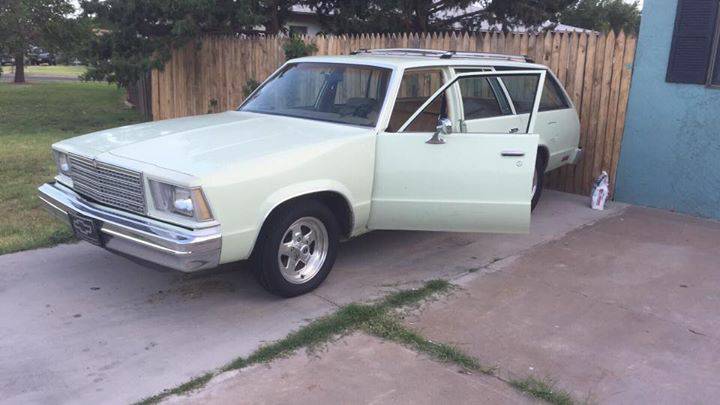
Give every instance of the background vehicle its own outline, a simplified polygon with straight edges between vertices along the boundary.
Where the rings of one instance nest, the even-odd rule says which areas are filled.
[[[51,53],[40,48],[34,47],[28,54],[28,60],[31,65],[38,65],[42,64],[55,65],[56,61],[55,55]]]
[[[0,65],[4,66],[7,65],[14,65],[15,63],[15,58],[7,54],[0,54]]]
[[[511,233],[528,232],[531,210],[540,198],[545,171],[579,160],[579,121],[568,96],[548,69],[517,56],[394,49],[362,52],[352,56],[320,56],[290,60],[249,96],[237,111],[121,127],[62,141],[53,146],[59,173],[55,182],[41,186],[38,192],[51,211],[70,224],[80,238],[112,250],[184,271],[195,271],[243,259],[253,260],[257,279],[267,289],[281,296],[295,296],[316,288],[331,271],[340,241],[373,230],[409,230]]]

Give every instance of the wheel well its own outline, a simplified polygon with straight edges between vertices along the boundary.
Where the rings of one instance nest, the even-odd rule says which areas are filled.
[[[537,155],[537,159],[541,159],[542,165],[543,165],[543,169],[544,171],[547,167],[549,159],[549,152],[546,146],[542,145],[541,144],[538,148]]]
[[[265,220],[264,226],[275,213],[291,204],[294,204],[306,200],[314,199],[319,201],[328,207],[332,212],[338,222],[342,235],[348,239],[351,235],[354,223],[354,218],[352,210],[349,203],[345,197],[339,193],[330,191],[319,192],[307,194],[295,197],[284,202],[275,207],[268,215]]]

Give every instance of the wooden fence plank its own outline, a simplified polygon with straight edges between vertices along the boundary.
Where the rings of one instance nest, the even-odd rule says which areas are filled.
[[[609,107],[606,117],[607,124],[604,136],[604,147],[601,167],[606,170],[612,178],[615,170],[611,167],[613,148],[618,110],[620,87],[621,77],[623,68],[622,63],[624,58],[626,37],[622,31],[616,39],[612,65],[612,74]]]

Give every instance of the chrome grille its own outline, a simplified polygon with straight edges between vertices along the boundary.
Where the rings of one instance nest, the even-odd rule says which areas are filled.
[[[73,181],[73,188],[79,194],[106,205],[140,214],[145,214],[145,199],[143,182],[141,173],[132,171],[115,166],[72,155],[68,155],[71,167],[70,176]]]

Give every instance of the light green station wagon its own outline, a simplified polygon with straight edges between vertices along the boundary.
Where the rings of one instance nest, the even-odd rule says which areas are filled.
[[[511,233],[528,232],[531,213],[542,193],[544,173],[580,159],[578,116],[572,102],[554,75],[545,67],[519,56],[406,49],[361,50],[352,55],[307,57],[288,61],[250,95],[236,111],[146,123],[101,131],[58,142],[52,146],[59,172],[54,182],[40,186],[39,195],[50,211],[69,224],[79,238],[118,253],[189,273],[250,258],[258,281],[272,293],[287,297],[302,294],[319,286],[333,267],[340,241],[374,230],[407,230]]]

